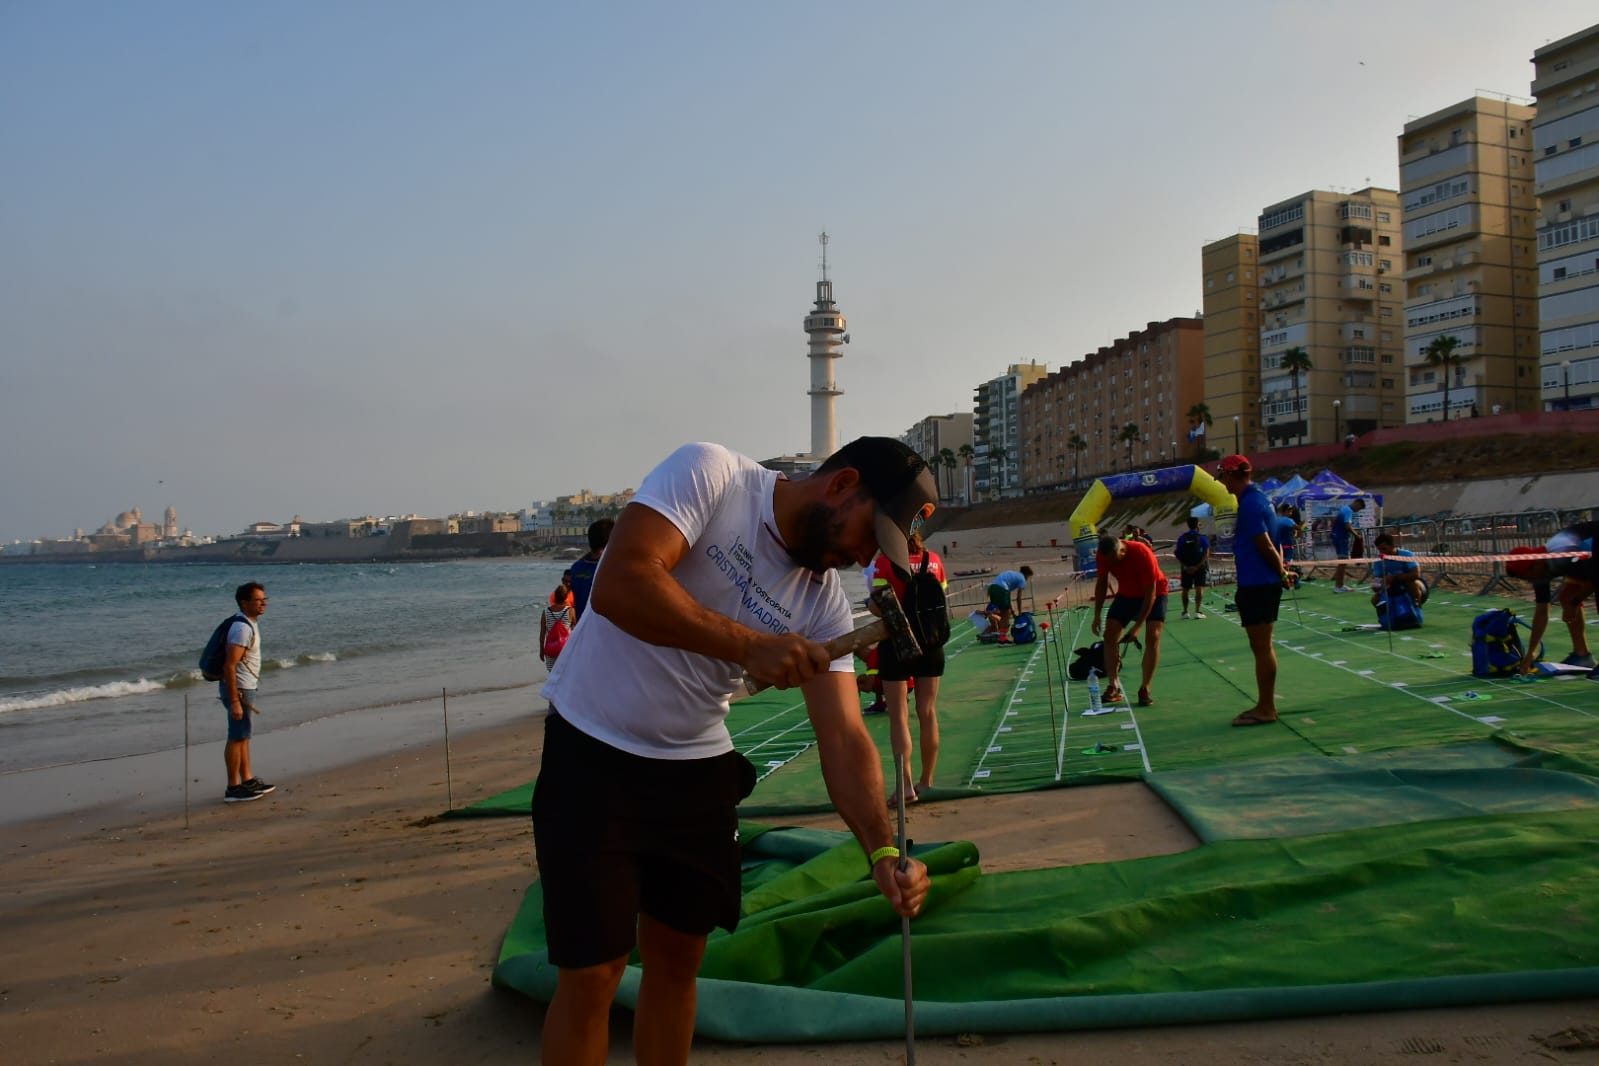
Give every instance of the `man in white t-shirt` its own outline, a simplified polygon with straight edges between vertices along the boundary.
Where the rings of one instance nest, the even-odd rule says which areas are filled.
[[[607,1054],[609,1007],[635,943],[644,968],[635,1013],[634,1051],[641,1062],[686,1062],[693,1034],[696,976],[710,931],[737,926],[741,895],[736,804],[754,787],[755,770],[733,747],[724,718],[744,675],[781,687],[802,688],[830,797],[859,840],[879,891],[905,916],[917,915],[929,885],[924,865],[911,859],[902,870],[886,808],[880,758],[860,715],[851,655],[831,660],[821,644],[852,630],[851,608],[836,569],[868,564],[879,550],[908,570],[906,539],[937,501],[936,484],[924,461],[892,438],[861,438],[848,444],[803,480],[790,480],[714,443],[682,446],[649,474],[615,525],[585,613],[542,691],[551,704],[532,812],[550,959],[560,973],[543,1029],[543,1062],[599,1065]]]

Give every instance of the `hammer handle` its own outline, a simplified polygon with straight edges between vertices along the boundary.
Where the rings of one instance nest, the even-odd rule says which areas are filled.
[[[823,644],[824,649],[828,652],[829,661],[863,649],[881,641],[888,636],[888,627],[885,621],[879,618],[848,633],[835,638]],[[753,695],[771,686],[746,675],[745,684],[747,692]]]

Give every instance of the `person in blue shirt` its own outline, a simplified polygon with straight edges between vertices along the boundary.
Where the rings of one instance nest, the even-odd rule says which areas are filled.
[[[1279,719],[1275,698],[1277,662],[1272,636],[1284,587],[1293,587],[1295,576],[1285,564],[1274,540],[1275,516],[1269,497],[1252,479],[1252,466],[1245,455],[1232,455],[1222,459],[1217,476],[1225,488],[1238,499],[1234,544],[1238,588],[1235,597],[1241,624],[1247,633],[1254,660],[1258,694],[1256,704],[1233,718],[1232,726],[1251,726],[1274,723]]]
[[[1294,542],[1300,528],[1300,523],[1293,505],[1285,503],[1278,506],[1274,521],[1275,528],[1274,538],[1285,562],[1291,562],[1294,557]]]
[[[1338,559],[1342,560],[1363,558],[1364,553],[1364,542],[1355,525],[1355,515],[1365,509],[1366,504],[1364,498],[1358,498],[1340,507],[1334,517],[1330,537]],[[1340,562],[1334,573],[1334,593],[1353,592],[1346,584],[1347,563]]]
[[[999,617],[997,643],[1010,643],[1009,632],[1012,618],[1021,608],[1022,595],[1033,572],[1029,566],[1023,566],[1017,571],[1004,571],[997,575],[987,591],[989,603],[997,609]]]
[[[1211,543],[1199,530],[1199,518],[1190,516],[1187,520],[1188,531],[1179,537],[1174,546],[1174,553],[1181,567],[1180,579],[1183,620],[1189,618],[1189,591],[1193,588],[1195,603],[1195,618],[1202,619],[1206,617],[1203,611],[1204,589],[1208,582],[1208,561]]]
[[[586,609],[595,574],[615,523],[613,519],[605,518],[594,521],[589,527],[587,533],[590,552],[574,562],[568,573],[570,577],[568,582],[573,598],[574,620],[578,619]]]
[[[1420,566],[1411,550],[1397,548],[1393,534],[1385,532],[1376,537],[1375,546],[1382,557],[1372,562],[1372,604],[1377,606],[1386,596],[1408,592],[1415,606],[1420,607],[1425,603],[1429,590],[1421,575]]]

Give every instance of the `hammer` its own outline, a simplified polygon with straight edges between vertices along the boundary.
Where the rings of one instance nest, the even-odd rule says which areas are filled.
[[[911,630],[908,619],[891,587],[884,585],[874,589],[869,598],[878,615],[876,619],[848,633],[832,639],[823,645],[831,660],[860,650],[886,640],[890,642],[897,657],[904,661],[910,661],[921,657],[922,649]],[[757,693],[770,686],[746,675],[745,686],[750,695]]]

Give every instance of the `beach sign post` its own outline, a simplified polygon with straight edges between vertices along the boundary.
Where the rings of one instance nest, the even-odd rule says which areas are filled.
[[[441,688],[441,697],[442,707],[447,790],[447,810],[453,810],[453,783],[451,777],[450,747],[448,729],[447,688]]]
[[[190,732],[189,695],[185,693],[183,698],[184,726],[183,788],[184,806],[184,827],[186,831],[190,829],[189,762]]]

